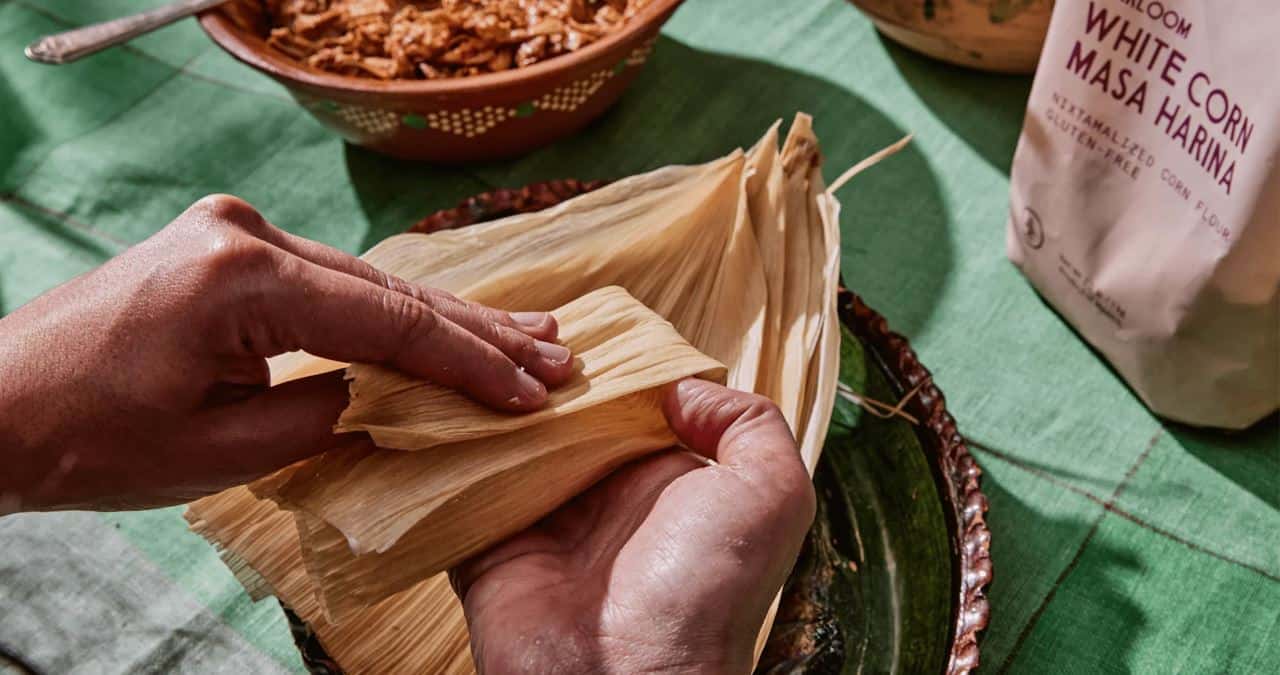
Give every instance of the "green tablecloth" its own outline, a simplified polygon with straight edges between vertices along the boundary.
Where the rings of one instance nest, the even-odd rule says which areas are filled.
[[[993,537],[992,623],[981,645],[985,670],[1004,672],[1280,672],[1280,434],[1274,417],[1249,432],[1228,437],[1161,423],[1029,288],[1003,256],[1009,165],[1030,80],[979,74],[934,63],[888,43],[848,3],[690,0],[669,24],[648,67],[619,106],[585,133],[518,161],[453,170],[396,162],[342,144],[294,105],[280,87],[229,59],[189,21],[74,65],[52,68],[26,63],[20,47],[37,36],[155,4],[150,0],[0,0],[0,312],[6,312],[150,235],[204,193],[227,192],[244,197],[282,227],[356,253],[430,212],[483,190],[560,177],[619,177],[670,163],[703,161],[755,140],[770,122],[800,109],[814,114],[830,175],[909,131],[917,136],[909,149],[843,190],[844,278],[908,336],[931,368],[984,468]],[[204,543],[186,533],[177,509],[131,514],[62,514],[0,518],[0,646],[49,672],[199,671],[254,672],[301,669],[283,622],[271,603],[251,604]]]

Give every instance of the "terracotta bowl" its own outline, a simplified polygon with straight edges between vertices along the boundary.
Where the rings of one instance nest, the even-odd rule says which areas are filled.
[[[995,72],[1026,74],[1034,72],[1046,36],[1054,0],[1023,0],[1015,3],[1004,0],[962,0],[947,2],[940,0],[850,0],[861,9],[884,35],[909,48],[950,63]]]
[[[311,68],[267,46],[265,39],[269,28],[259,0],[237,0],[199,15],[200,24],[213,41],[237,59],[282,83],[297,102],[318,120],[350,142],[394,157],[449,163],[489,160],[520,155],[573,133],[604,112],[621,96],[649,56],[662,26],[682,0],[656,0],[616,32],[580,50],[520,69],[458,79],[381,81],[334,74]]]

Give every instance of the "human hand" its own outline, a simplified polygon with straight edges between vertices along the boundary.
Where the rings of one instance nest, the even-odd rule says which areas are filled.
[[[473,655],[480,673],[541,672],[642,673],[649,672],[748,673],[752,667],[755,639],[773,599],[797,557],[815,509],[814,489],[784,418],[768,400],[697,380],[684,380],[670,389],[663,409],[674,432],[686,446],[720,463],[708,467],[681,453],[665,452],[630,464],[529,529],[460,566],[451,573],[469,625]]]
[[[529,410],[546,403],[546,386],[562,383],[573,371],[569,350],[553,343],[558,328],[549,313],[508,314],[393,278],[344,253],[275,228],[246,203],[230,196],[212,196],[199,201],[162,231],[95,270],[41,296],[0,322],[0,514],[22,509],[147,507],[181,502],[239,484],[331,447],[337,441],[331,429],[348,397],[340,373],[315,376],[270,388],[266,357],[300,349],[334,360],[381,363],[459,390],[496,409]]]

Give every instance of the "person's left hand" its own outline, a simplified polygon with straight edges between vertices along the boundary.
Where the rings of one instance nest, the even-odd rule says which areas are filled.
[[[341,372],[270,386],[266,357],[300,349],[334,360],[380,363],[464,392],[491,407],[519,411],[543,406],[548,387],[563,382],[573,372],[570,350],[554,343],[558,327],[548,313],[511,314],[457,299],[447,293],[406,283],[338,250],[278,230],[243,201],[222,195],[202,199],[159,233],[89,273],[47,293],[0,321],[0,514],[20,510],[67,508],[139,508],[182,502],[250,480],[337,444],[332,427],[348,398]]]

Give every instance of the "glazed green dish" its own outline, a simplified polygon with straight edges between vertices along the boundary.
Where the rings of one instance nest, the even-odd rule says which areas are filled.
[[[943,505],[921,442],[911,424],[900,418],[883,419],[842,398],[837,400],[825,449],[815,476],[819,510],[803,552],[787,584],[775,626],[757,673],[940,673],[946,670],[952,621],[953,566]],[[882,401],[897,401],[902,395],[873,353],[846,326],[842,334],[840,380],[864,396]]]
[[[885,319],[844,288],[837,301],[842,327],[840,381],[856,394],[882,402],[905,401],[903,410],[915,420],[879,417],[843,397],[837,397],[824,454],[814,477],[820,507],[799,561],[785,587],[778,616],[757,673],[941,673],[959,675],[972,671],[979,663],[978,634],[990,621],[986,590],[992,576],[986,500],[980,489],[981,472],[946,409],[945,399],[905,338],[891,331]]]

